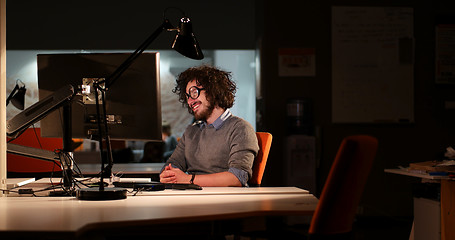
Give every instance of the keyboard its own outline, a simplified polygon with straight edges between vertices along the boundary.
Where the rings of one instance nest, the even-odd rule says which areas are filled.
[[[164,184],[166,189],[186,190],[189,189],[198,190],[202,190],[202,187],[196,184],[184,183],[167,183],[165,184]]]
[[[131,188],[135,190],[150,191],[158,191],[166,189],[185,190],[189,189],[196,190],[202,190],[202,187],[196,184],[184,183],[166,183],[166,184],[158,182],[131,182],[119,181],[113,183],[115,187],[130,188]]]

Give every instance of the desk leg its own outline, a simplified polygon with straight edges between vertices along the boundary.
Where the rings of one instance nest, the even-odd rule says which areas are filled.
[[[455,226],[455,181],[449,180],[441,180],[441,239],[446,240],[455,239],[455,229],[452,227]]]
[[[409,239],[410,240],[414,240],[414,220],[413,222],[410,234]]]

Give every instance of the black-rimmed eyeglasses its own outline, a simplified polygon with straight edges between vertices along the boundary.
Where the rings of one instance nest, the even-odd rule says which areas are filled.
[[[195,86],[194,86],[189,89],[188,93],[185,93],[188,99],[189,98],[194,99],[194,100],[198,98],[200,94],[201,91],[206,89],[202,88],[199,88]]]

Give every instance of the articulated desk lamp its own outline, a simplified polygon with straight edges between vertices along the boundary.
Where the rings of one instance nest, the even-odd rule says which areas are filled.
[[[6,105],[8,106],[10,102],[17,108],[21,110],[24,110],[25,100],[25,96],[26,90],[25,85],[22,81],[18,79],[16,82],[16,84],[13,90],[8,97],[6,101]],[[21,88],[18,83],[20,82],[22,84]]]
[[[105,93],[115,82],[121,75],[132,63],[160,34],[164,30],[178,32],[171,47],[186,57],[198,60],[203,59],[203,54],[195,37],[192,30],[192,24],[189,18],[185,16],[181,19],[179,28],[174,28],[166,17],[164,12],[164,22],[140,45],[138,49],[134,52],[107,78],[92,79],[93,87],[86,86],[86,89],[94,89],[97,113],[97,117],[99,140],[99,145],[102,152],[103,150],[103,138],[106,145],[106,154],[102,154],[102,171],[100,183],[103,183],[103,171],[110,175],[112,164],[112,160],[109,137],[108,128],[106,121],[107,117],[106,113],[105,98]],[[104,188],[104,184],[100,184],[99,189],[93,188],[88,188],[80,189],[77,193],[77,198],[83,200],[97,200],[120,199],[126,198],[126,189],[120,188]],[[109,163],[105,170],[104,163]],[[102,109],[100,109],[100,100],[102,105]]]
[[[99,141],[102,162],[99,188],[89,188],[79,189],[76,194],[76,197],[81,200],[108,200],[123,199],[127,197],[127,190],[123,188],[104,188],[104,174],[110,175],[113,163],[108,131],[105,101],[105,93],[121,75],[148,46],[160,35],[163,30],[170,31],[177,31],[177,34],[171,47],[186,57],[199,60],[204,58],[203,54],[195,37],[192,30],[192,24],[189,18],[182,12],[184,17],[180,19],[180,23],[178,28],[173,27],[165,15],[169,8],[164,11],[164,21],[126,60],[107,78],[91,79],[92,86],[82,86],[82,94],[90,94],[94,94],[96,103]],[[7,132],[8,136],[16,136],[37,121],[41,119],[54,110],[70,101],[73,97],[75,93],[73,86],[69,85],[56,92],[52,95],[31,106],[31,107],[7,122]],[[72,171],[64,171],[64,179],[71,179],[69,175]],[[42,159],[52,159],[52,154],[43,154]],[[15,146],[14,151],[16,154],[22,150]],[[64,134],[64,146],[65,144],[65,138],[70,140],[72,139]],[[92,93],[90,89],[94,89],[94,93]],[[63,166],[64,170],[69,166]],[[68,117],[64,116],[69,122]],[[40,155],[36,152],[35,156]],[[65,107],[63,113],[65,116]],[[10,145],[7,150],[10,151]],[[105,168],[106,163],[108,164]]]

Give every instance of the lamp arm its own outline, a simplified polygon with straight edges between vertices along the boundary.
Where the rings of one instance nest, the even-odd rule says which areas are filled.
[[[6,132],[8,137],[16,138],[26,129],[46,116],[50,113],[57,109],[65,103],[69,101],[74,97],[75,93],[74,87],[72,85],[68,85],[61,88],[49,96],[41,100],[26,109],[6,122]]]
[[[47,161],[54,162],[54,163],[58,161],[59,161],[59,155],[55,152],[42,149],[35,148],[11,143],[7,143],[7,152],[13,154],[28,157],[34,158]]]
[[[161,34],[163,30],[166,30],[174,28],[173,27],[170,23],[168,19],[164,19],[163,23],[137,48],[115,71],[103,81],[100,81],[98,85],[100,85],[104,83],[106,89],[107,89],[122,75],[124,71],[128,69],[130,65],[134,62],[136,58],[140,56],[147,47]]]

